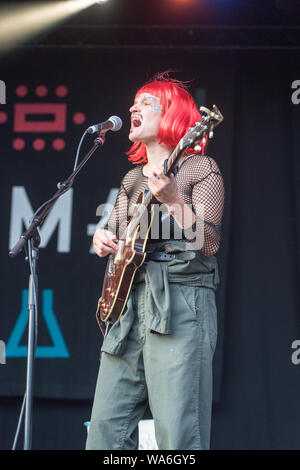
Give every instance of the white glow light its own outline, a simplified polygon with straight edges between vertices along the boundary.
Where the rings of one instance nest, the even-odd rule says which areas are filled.
[[[10,3],[1,6],[0,13],[0,45],[2,51],[8,50],[30,39],[39,33],[49,28],[54,27],[61,22],[96,3],[101,3],[94,0],[66,0],[61,1],[34,3],[28,3],[22,6],[18,4]],[[102,0],[102,2],[107,0]]]

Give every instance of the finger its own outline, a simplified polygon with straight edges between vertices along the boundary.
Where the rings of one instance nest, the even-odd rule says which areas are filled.
[[[104,240],[104,243],[108,246],[109,246],[115,250],[119,249],[118,248],[118,241],[116,237],[112,238],[108,238]]]
[[[163,172],[159,169],[156,169],[152,171],[153,180],[156,180],[156,182],[161,182],[166,180],[166,178]]]
[[[154,171],[152,171],[152,173],[149,177],[149,179],[151,182],[153,184],[158,187],[160,179],[159,175]]]
[[[101,246],[98,246],[94,245],[94,250],[96,254],[100,257],[104,257],[107,254],[104,245],[101,244]]]
[[[163,171],[163,167],[157,166],[158,167],[154,167],[154,171],[159,177],[163,177],[164,175]]]
[[[113,240],[112,240],[109,238],[107,237],[103,239],[103,244],[110,248],[112,248],[115,252],[118,248],[117,242],[116,244]]]
[[[110,247],[102,243],[101,246],[97,247],[94,247],[95,251],[98,256],[103,257],[109,254],[114,252],[114,250]]]
[[[164,169],[163,167],[160,167],[158,171],[158,173],[160,180],[164,181],[164,182],[169,180],[168,176],[166,174],[165,176]]]
[[[106,235],[109,239],[113,241],[117,241],[117,237],[116,236],[113,232],[108,231],[107,230]]]
[[[116,244],[115,243],[116,247],[112,246],[113,244],[114,243],[108,240],[110,239],[103,238],[103,236],[101,240],[95,240],[94,243],[94,249],[97,254],[101,254],[102,255],[106,253],[104,252],[109,252],[116,251],[117,247],[118,248]]]

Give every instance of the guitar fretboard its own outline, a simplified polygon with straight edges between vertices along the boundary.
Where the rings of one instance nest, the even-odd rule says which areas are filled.
[[[178,159],[185,149],[182,144],[182,138],[174,150],[169,157],[167,163],[167,176],[169,176],[171,172],[174,165]],[[145,197],[143,203],[144,206],[148,208],[151,203],[153,196],[151,192],[149,191]]]

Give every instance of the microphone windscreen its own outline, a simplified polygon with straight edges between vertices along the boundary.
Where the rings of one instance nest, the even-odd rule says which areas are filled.
[[[114,131],[117,131],[121,129],[122,127],[122,121],[120,117],[116,116],[111,116],[109,119],[109,121],[112,121],[114,125],[114,128],[110,130]]]

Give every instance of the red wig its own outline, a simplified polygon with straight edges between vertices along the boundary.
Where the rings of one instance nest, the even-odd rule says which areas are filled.
[[[173,149],[175,148],[179,141],[196,122],[200,122],[202,118],[192,97],[186,88],[185,84],[178,80],[169,78],[168,71],[155,76],[152,80],[143,86],[137,93],[135,98],[144,93],[148,93],[158,98],[162,109],[162,117],[158,135],[159,143],[163,143]],[[145,143],[140,142],[135,142],[127,153],[129,161],[135,164],[147,162],[147,155]],[[186,150],[185,154],[200,153],[191,148]],[[203,155],[205,146],[204,144],[201,149]]]

